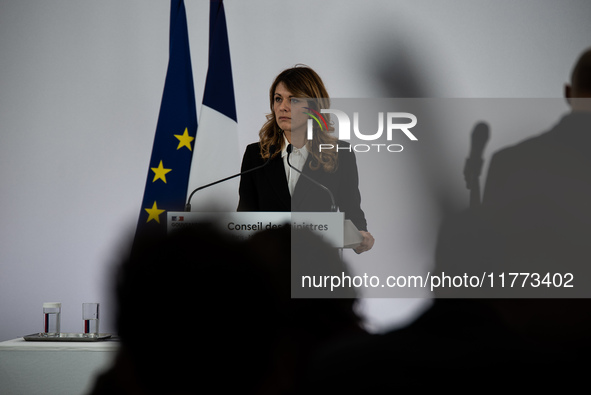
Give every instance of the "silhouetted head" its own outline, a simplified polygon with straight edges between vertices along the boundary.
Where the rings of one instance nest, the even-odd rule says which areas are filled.
[[[565,86],[565,95],[573,109],[579,111],[591,111],[588,101],[570,100],[575,99],[591,98],[591,48],[583,52],[574,66],[571,75],[571,82]]]
[[[129,357],[140,386],[152,393],[253,393],[268,380],[274,369],[276,340],[285,324],[281,319],[272,282],[266,271],[255,263],[256,258],[240,243],[221,234],[213,225],[201,224],[182,229],[158,238],[144,237],[140,239],[131,255],[120,265],[117,280],[117,325],[123,348]],[[217,381],[221,371],[226,373],[229,380]]]

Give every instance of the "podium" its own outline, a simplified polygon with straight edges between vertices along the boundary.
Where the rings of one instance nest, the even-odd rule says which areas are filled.
[[[189,227],[195,224],[207,222],[219,227],[221,231],[241,240],[246,240],[256,233],[261,231],[288,226],[294,229],[307,229],[318,235],[330,245],[337,248],[354,248],[360,244],[363,238],[359,231],[351,221],[344,218],[344,213],[340,212],[167,212],[167,231],[170,232],[183,227]]]

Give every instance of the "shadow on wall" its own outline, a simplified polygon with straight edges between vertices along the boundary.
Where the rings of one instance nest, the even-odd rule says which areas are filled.
[[[410,48],[401,41],[391,40],[383,40],[382,44],[374,48],[389,48],[388,52],[380,50],[373,56],[368,57],[373,60],[369,67],[378,83],[384,97],[399,98],[430,98],[437,97],[436,88],[429,83],[434,80],[433,73],[424,64],[417,50]],[[437,216],[442,216],[460,210],[463,202],[458,202],[449,180],[462,177],[461,173],[445,172],[449,170],[450,158],[446,158],[446,150],[441,148],[449,144],[449,137],[439,133],[433,133],[428,136],[419,136],[420,144],[420,151],[407,156],[412,163],[408,168],[415,169],[414,179],[419,185],[420,190],[426,192],[434,202]],[[423,130],[435,131],[443,129],[434,123],[427,126],[423,124]],[[418,120],[427,122],[442,121],[440,117],[430,115],[429,119]],[[468,140],[470,131],[466,130],[465,135]],[[430,60],[430,65],[438,62]]]

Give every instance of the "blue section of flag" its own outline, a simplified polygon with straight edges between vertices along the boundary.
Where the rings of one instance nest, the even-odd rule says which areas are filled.
[[[148,172],[143,199],[136,232],[151,231],[166,233],[166,211],[184,211],[186,195],[193,152],[193,145],[197,127],[196,107],[185,8],[183,0],[171,0],[169,60],[165,83]]]
[[[210,0],[210,18],[209,41],[209,65],[204,93],[203,104],[221,113],[237,122],[237,120],[230,55],[226,22],[224,8],[222,0]]]

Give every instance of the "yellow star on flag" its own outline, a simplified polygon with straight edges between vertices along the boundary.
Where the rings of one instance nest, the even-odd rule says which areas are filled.
[[[184,146],[188,148],[188,149],[192,151],[191,144],[191,142],[196,138],[189,136],[188,132],[188,128],[185,128],[183,135],[174,135],[179,141],[178,145],[177,150]]]
[[[154,220],[158,223],[160,223],[159,216],[159,215],[165,211],[166,210],[162,210],[158,209],[156,201],[155,201],[151,209],[145,209],[146,213],[147,211],[149,215],[147,222],[151,222],[149,221]]]
[[[158,167],[156,168],[152,167],[151,170],[155,173],[153,181],[154,182],[159,179],[160,179],[165,183],[167,183],[165,175],[171,171],[173,169],[167,169],[163,167],[163,161],[161,160]]]

